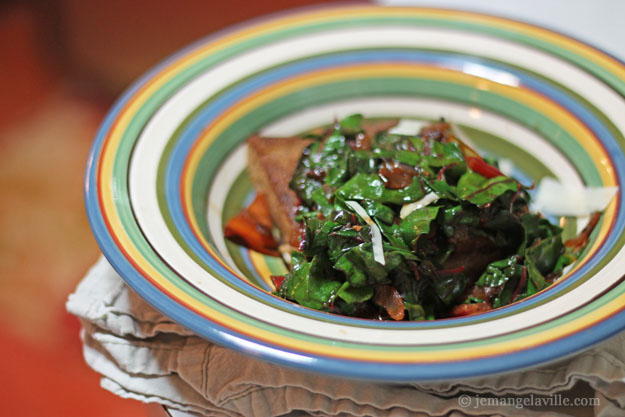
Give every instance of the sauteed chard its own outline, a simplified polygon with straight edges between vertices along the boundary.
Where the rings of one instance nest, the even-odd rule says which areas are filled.
[[[443,121],[426,126],[418,135],[396,134],[389,130],[371,133],[361,115],[354,114],[336,123],[323,134],[309,136],[315,139],[303,152],[290,184],[301,201],[296,217],[303,227],[298,250],[292,251],[290,272],[285,277],[272,277],[279,296],[314,309],[363,318],[403,320],[426,320],[478,313],[519,301],[546,288],[560,276],[566,266],[573,263],[588,241],[589,229],[576,239],[564,243],[561,229],[540,214],[529,211],[529,187],[501,173],[495,163],[490,163],[455,136],[451,125]],[[590,231],[600,215],[594,214]]]

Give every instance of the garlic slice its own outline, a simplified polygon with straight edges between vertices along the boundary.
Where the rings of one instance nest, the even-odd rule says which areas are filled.
[[[431,192],[418,201],[406,204],[403,205],[400,211],[400,218],[402,219],[406,218],[409,214],[418,209],[421,209],[438,200],[439,196],[433,192]]]
[[[374,260],[379,263],[385,266],[385,260],[383,251],[383,247],[382,236],[380,231],[377,225],[366,212],[364,208],[356,201],[346,201],[345,203],[351,208],[370,226],[372,237],[372,241]]]

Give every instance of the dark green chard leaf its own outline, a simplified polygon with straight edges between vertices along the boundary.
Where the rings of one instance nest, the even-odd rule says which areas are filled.
[[[392,246],[404,250],[409,251],[408,247],[405,243],[402,236],[401,231],[399,224],[394,224],[388,225],[381,222],[376,222],[376,223],[380,229],[383,236],[390,244]]]
[[[359,173],[350,179],[336,191],[336,195],[345,201],[350,200],[372,200],[380,203],[401,204],[408,203],[419,200],[424,195],[420,185],[419,180],[415,177],[410,185],[402,189],[387,189],[378,175],[366,174]]]
[[[324,139],[324,135],[322,134],[311,133],[307,133],[303,135],[302,134],[301,139],[311,139],[317,141],[321,141]]]
[[[302,254],[309,257],[320,254],[327,254],[332,262],[335,262],[341,255],[352,247],[371,240],[369,226],[363,226],[361,230],[356,230],[350,225],[353,218],[351,214],[342,210],[338,210],[333,220],[327,220],[314,217],[305,219],[305,235],[302,246]]]
[[[378,159],[373,153],[369,151],[358,150],[349,153],[347,157],[347,161],[348,173],[350,177],[354,176],[358,173],[375,174],[378,172]]]
[[[483,287],[497,287],[505,284],[512,278],[520,275],[523,267],[517,263],[517,256],[513,256],[509,258],[496,261],[489,264],[484,272],[480,277],[476,283],[476,285]]]
[[[442,216],[439,217],[441,229],[445,234],[448,238],[454,235],[455,231],[456,222],[463,210],[462,205],[455,205],[443,208]]]
[[[293,181],[290,188],[296,191],[297,196],[301,199],[303,203],[312,208],[314,201],[312,198],[312,193],[323,185],[321,182],[311,179],[306,178],[300,182],[296,180],[296,177],[293,177]]]
[[[494,241],[495,245],[506,253],[517,253],[524,240],[524,229],[518,218],[508,211],[506,210],[500,210],[490,217],[484,227],[484,229],[490,231],[494,236]]]
[[[419,180],[417,177],[414,177],[410,185],[402,189],[393,190],[389,189],[385,189],[385,191],[382,196],[382,199],[378,202],[385,203],[395,204],[397,205],[409,203],[420,200],[424,196],[424,192]]]
[[[389,275],[391,280],[391,284],[397,289],[402,296],[405,302],[416,304],[420,304],[423,298],[425,288],[427,284],[426,280],[415,275],[418,269],[417,263],[409,260],[400,264],[391,271]]]
[[[520,221],[524,229],[524,240],[519,249],[519,254],[523,254],[526,248],[530,246],[538,239],[544,239],[561,234],[563,229],[558,226],[554,225],[549,222],[549,220],[537,214],[525,213],[520,216]]]
[[[468,201],[479,206],[492,202],[498,197],[508,191],[512,191],[516,192],[519,188],[519,183],[515,180],[511,178],[502,176],[488,179],[474,172],[468,172],[460,177],[457,186],[457,193],[460,198]]]
[[[520,255],[524,255],[526,250],[536,242],[541,239],[545,239],[558,236],[561,244],[562,240],[561,236],[562,232],[562,228],[558,226],[551,224],[551,222],[538,214],[525,213],[519,217],[524,230],[524,237],[523,242],[520,246],[518,252]],[[552,242],[552,246],[555,243],[556,247],[552,247],[551,249],[557,249],[558,242]],[[531,250],[535,253],[535,248]]]
[[[458,274],[442,275],[433,280],[433,285],[438,297],[443,303],[448,306],[455,302],[465,289],[467,282],[467,278],[461,273]]]
[[[314,192],[325,184],[336,187],[348,179],[349,175],[346,155],[350,153],[351,149],[347,144],[346,139],[340,129],[335,128],[325,141],[324,143],[314,142],[308,146],[299,162],[292,179],[290,183],[290,188],[294,190],[300,199],[308,206],[312,206],[315,202],[312,196]]]
[[[382,180],[375,174],[365,174],[359,173],[354,176],[336,191],[336,195],[343,200],[366,200],[364,199],[380,201],[383,194],[386,189]]]
[[[394,159],[396,159],[398,162],[412,166],[418,166],[422,160],[421,156],[413,152],[409,151],[400,150],[395,152]]]
[[[326,254],[318,254],[313,257],[310,263],[310,268],[309,272],[310,276],[320,281],[321,281],[334,276],[334,272],[332,266],[332,264]]]
[[[300,252],[296,251],[292,251],[291,255],[291,259],[292,269],[296,269],[302,266],[308,262],[305,255]]]
[[[392,224],[394,220],[395,216],[395,212],[389,207],[385,205],[372,200],[363,200],[361,204],[367,213],[371,218],[379,220],[387,224]]]
[[[354,247],[364,243],[370,242],[371,239],[369,226],[363,226],[363,228],[359,231],[350,227],[341,228],[332,233],[328,243],[327,253],[331,261],[335,263],[347,252]]]
[[[340,227],[339,224],[332,221],[327,221],[315,218],[310,218],[306,220],[305,238],[302,253],[306,256],[312,256],[323,253],[325,252],[329,244],[329,234]]]
[[[287,275],[280,288],[280,294],[286,298],[304,306],[319,310],[328,308],[341,284],[340,282],[332,279],[330,275],[325,274],[329,267],[327,259],[323,259],[322,255],[316,255],[311,262],[304,262],[293,268],[291,272]]]
[[[439,252],[432,257],[433,262],[437,265],[444,265],[454,253],[456,249],[454,244],[450,244],[440,248]]]
[[[295,216],[295,220],[298,222],[306,222],[308,218],[309,219],[314,218],[318,218],[321,214],[321,212],[316,210],[314,211],[308,211],[308,209],[304,209],[297,212]]]
[[[331,220],[341,225],[346,225],[351,223],[353,219],[353,216],[351,212],[347,211],[344,207],[336,205],[335,209],[334,216]]]
[[[310,197],[324,217],[330,217],[334,210],[334,206],[329,202],[322,188],[319,188],[311,193]]]
[[[362,240],[362,232],[355,229],[351,227],[341,227],[341,228],[333,230],[330,235],[330,240],[334,240],[334,238],[348,238],[358,240]],[[327,249],[331,249],[332,244],[330,241]]]
[[[412,252],[406,248],[402,247],[394,246],[390,244],[383,244],[384,249],[386,257],[386,269],[390,271],[398,264],[403,261],[395,258],[399,256],[403,258],[403,260],[411,260],[416,261],[420,259]]]
[[[464,161],[464,156],[456,143],[444,143],[436,141],[431,141],[431,153],[424,156],[424,159],[429,166],[439,168],[450,165],[455,164],[459,166],[464,166],[466,171],[466,165]]]
[[[328,137],[321,148],[320,159],[324,163],[328,162],[326,158],[335,155],[343,154],[346,150],[346,138],[339,129],[335,129]]]
[[[441,180],[432,179],[425,179],[423,180],[427,187],[437,194],[441,198],[448,199],[454,201],[459,201],[457,194],[456,187],[450,185],[446,182]]]
[[[379,158],[390,159],[396,160],[401,163],[406,164],[410,166],[417,166],[421,165],[423,161],[421,156],[412,151],[400,150],[392,150],[376,148],[372,152],[373,155]]]
[[[514,301],[513,298],[514,297],[519,283],[520,278],[520,274],[513,276],[506,282],[496,298],[494,300],[492,304],[493,308],[498,308],[505,305],[509,304]],[[524,295],[523,293],[521,296],[517,296],[516,299],[521,299]]]
[[[356,288],[374,284],[385,283],[388,274],[384,266],[374,260],[373,255],[372,247],[370,243],[366,243],[354,247],[343,254],[335,263],[334,268],[344,273],[348,282],[352,287]]]
[[[357,303],[361,303],[366,301],[372,298],[374,294],[374,286],[360,287],[355,287],[351,286],[349,282],[345,281],[342,285],[338,291],[337,291],[336,295],[349,304]]]
[[[363,117],[361,114],[355,114],[348,116],[343,119],[339,122],[339,126],[340,130],[347,134],[353,134],[362,131],[362,127]]]
[[[413,142],[413,137],[405,135],[397,134],[393,134],[386,132],[380,132],[377,137],[374,144],[378,151],[379,150],[397,151],[400,150],[411,150],[415,155],[419,156],[421,152],[415,151],[417,152],[412,151],[417,148]],[[420,139],[416,139],[419,147],[423,148],[423,143]]]
[[[534,245],[526,250],[526,259],[529,259],[541,274],[547,274],[553,270],[560,256],[563,252],[564,246],[562,242],[561,235],[557,235],[539,241]]]
[[[324,183],[334,187],[338,186],[348,179],[348,171],[346,154],[350,152],[350,149],[347,145],[346,139],[340,130],[335,130],[326,140],[320,154],[320,160],[323,164],[325,168],[325,174]]]
[[[327,173],[325,179],[325,184],[329,185],[333,187],[337,187],[344,183],[349,178],[349,174],[347,164],[347,160],[340,158],[342,159],[338,160],[328,168]]]
[[[408,312],[408,316],[409,320],[414,321],[422,321],[427,319],[426,313],[424,309],[420,304],[416,304],[407,302],[404,302],[404,306],[406,311]]]
[[[525,229],[528,242],[532,242],[538,238],[544,239],[553,236],[561,234],[563,230],[562,228],[556,225],[552,224],[549,220],[538,214],[529,213],[525,213],[520,216],[520,220]]]
[[[422,234],[429,233],[430,229],[430,225],[433,220],[436,219],[440,206],[429,206],[415,210],[402,220],[399,226],[402,237],[405,243],[409,247],[414,248],[417,237]]]
[[[530,296],[540,291],[549,286],[549,283],[547,282],[537,266],[530,257],[525,257],[525,262],[527,269],[528,280],[527,281],[527,290],[525,296]]]
[[[397,154],[397,150],[391,149],[385,149],[376,147],[371,150],[372,155],[380,159],[393,159]]]
[[[570,265],[578,259],[571,253],[565,252],[564,254],[560,255],[551,273],[551,275],[556,276],[560,276],[563,272],[564,268]]]

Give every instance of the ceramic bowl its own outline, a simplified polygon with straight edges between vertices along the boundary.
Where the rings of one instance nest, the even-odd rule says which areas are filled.
[[[521,302],[475,316],[425,322],[381,322],[343,317],[306,308],[273,296],[269,275],[284,273],[283,263],[224,241],[224,223],[251,199],[254,191],[246,171],[246,138],[256,132],[277,136],[298,133],[352,113],[420,119],[445,118],[456,123],[482,152],[511,161],[516,176],[529,183],[550,175],[567,183],[590,186],[621,186],[625,177],[625,66],[615,58],[581,42],[535,26],[491,16],[448,10],[362,6],[342,6],[285,13],[236,27],[197,42],[169,58],[138,80],[116,103],[104,121],[93,146],[86,177],[86,203],[91,226],[104,254],[129,285],[161,312],[205,338],[259,358],[308,371],[375,381],[420,381],[472,377],[516,370],[569,356],[603,340],[625,328],[625,272],[623,195],[620,191],[606,209],[584,255],[564,277],[543,292]],[[584,219],[559,219],[572,233],[584,225]]]

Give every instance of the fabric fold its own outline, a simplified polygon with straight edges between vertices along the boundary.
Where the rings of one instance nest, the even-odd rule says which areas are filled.
[[[600,405],[595,407],[596,416],[625,415],[625,335],[620,335],[575,357],[551,365],[515,373],[469,380],[413,384],[385,384],[349,380],[308,373],[272,364],[208,342],[159,313],[128,288],[103,257],[89,272],[68,300],[66,309],[81,319],[85,361],[102,376],[102,387],[122,397],[161,404],[186,412],[212,416],[421,416],[568,416],[557,407],[518,406],[524,399],[545,398],[566,392],[581,383],[591,387],[589,400],[599,401]]]

